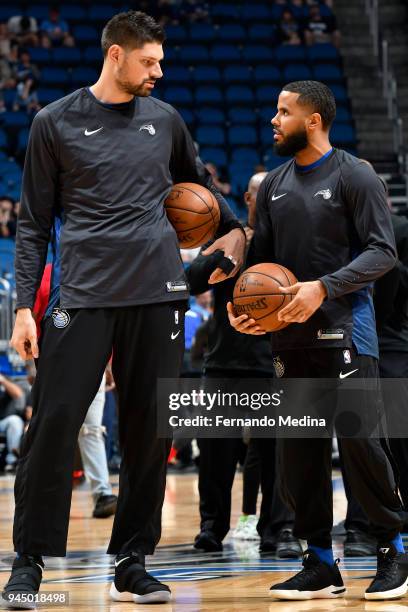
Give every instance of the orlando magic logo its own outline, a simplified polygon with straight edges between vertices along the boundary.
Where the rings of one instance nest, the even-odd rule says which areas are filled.
[[[60,329],[63,328],[67,327],[70,322],[70,317],[69,313],[65,310],[58,309],[54,309],[52,313],[52,317],[54,326]]]
[[[146,130],[147,130],[150,135],[155,135],[156,131],[153,125],[154,124],[147,124],[145,125],[144,125],[139,128],[139,131]]]
[[[316,197],[320,195],[326,200],[330,199],[332,196],[332,191],[329,189],[322,189],[315,193],[313,197]]]

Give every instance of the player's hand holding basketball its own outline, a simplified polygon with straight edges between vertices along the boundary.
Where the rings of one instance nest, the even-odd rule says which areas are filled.
[[[202,252],[204,256],[209,255],[218,250],[223,251],[225,258],[229,260],[234,267],[227,273],[223,271],[220,267],[213,271],[208,281],[211,284],[223,281],[228,278],[235,276],[240,269],[243,263],[246,240],[244,232],[241,229],[237,228],[232,230],[227,234],[216,240],[212,245]]]
[[[245,314],[238,316],[235,311],[233,304],[231,302],[227,302],[227,308],[229,321],[232,327],[237,331],[241,333],[249,334],[254,335],[262,335],[266,334],[266,331],[262,329],[260,325],[252,318],[250,318]]]
[[[22,308],[17,311],[16,319],[10,344],[19,354],[23,360],[38,358],[39,354],[37,339],[37,334],[36,325],[31,310],[28,308]]]
[[[308,320],[321,305],[327,295],[326,290],[322,282],[318,280],[319,281],[300,282],[288,287],[280,287],[279,290],[283,293],[290,293],[296,295],[289,304],[279,312],[278,319],[283,322],[290,323],[302,323]]]

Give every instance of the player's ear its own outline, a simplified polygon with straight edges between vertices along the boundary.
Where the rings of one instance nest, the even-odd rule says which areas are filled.
[[[116,44],[110,46],[107,53],[107,57],[112,61],[117,64],[122,50],[120,46]]]
[[[251,198],[251,196],[250,191],[249,193],[248,191],[244,193],[244,200],[247,206],[249,206]]]
[[[322,122],[321,115],[318,113],[312,113],[309,118],[308,122],[308,126],[309,128],[314,130],[322,126]]]

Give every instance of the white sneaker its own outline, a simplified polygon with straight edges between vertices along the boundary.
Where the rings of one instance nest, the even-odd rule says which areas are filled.
[[[236,527],[232,535],[233,538],[245,540],[256,540],[260,538],[260,537],[256,529],[259,518],[257,515],[242,515],[239,519]]]

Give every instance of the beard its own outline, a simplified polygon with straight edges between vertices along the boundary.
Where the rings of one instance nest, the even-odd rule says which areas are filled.
[[[116,82],[118,87],[122,92],[132,96],[146,97],[150,95],[153,90],[144,87],[147,82],[154,82],[154,79],[144,79],[141,83],[137,84],[133,83],[127,79],[127,70],[121,69],[117,75]]]
[[[308,144],[307,134],[305,128],[288,136],[284,137],[281,143],[275,142],[274,146],[274,150],[278,156],[286,157],[293,156],[300,151],[306,148]]]

